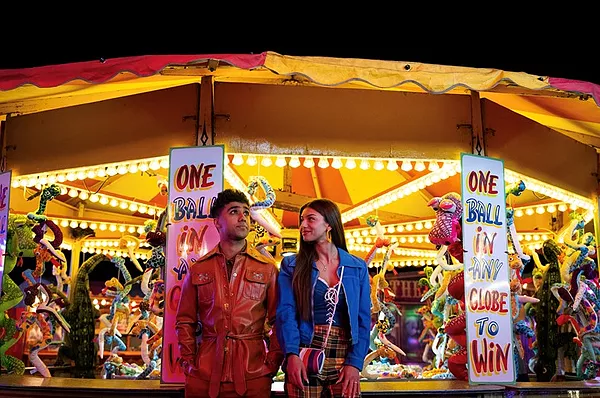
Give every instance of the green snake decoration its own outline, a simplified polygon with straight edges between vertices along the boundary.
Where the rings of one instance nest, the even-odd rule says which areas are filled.
[[[536,298],[540,300],[535,306],[536,336],[538,355],[534,370],[537,376],[537,381],[546,382],[550,381],[557,371],[556,364],[558,356],[558,339],[559,329],[557,323],[557,311],[559,307],[559,302],[552,292],[550,287],[561,283],[561,278],[559,262],[558,258],[561,252],[559,245],[553,240],[549,239],[543,243],[543,250],[544,256],[549,264],[548,271],[545,273],[542,285],[536,293]]]
[[[73,377],[78,378],[95,378],[95,373],[96,351],[94,346],[95,328],[96,319],[98,318],[98,313],[93,306],[89,293],[89,275],[99,263],[111,260],[103,254],[95,254],[83,263],[79,269],[75,278],[73,298],[72,302],[63,311],[63,317],[71,327],[71,332],[66,335],[64,345],[60,347],[57,360],[55,365],[60,365],[64,364],[66,358],[73,359],[75,363]]]
[[[23,300],[24,294],[15,282],[11,279],[9,275],[16,265],[19,257],[34,257],[33,251],[37,244],[33,241],[32,224],[26,216],[18,215],[9,215],[7,235],[7,244],[5,256],[4,271],[2,281],[2,296],[0,299],[0,363],[3,369],[11,373],[18,375],[23,375],[25,366],[22,361],[5,353],[20,339],[21,334],[17,329],[15,320],[9,317],[7,311],[19,304]]]
[[[37,211],[33,213],[28,214],[28,217],[37,221],[39,221],[36,216],[42,216],[46,209],[48,202],[52,200],[56,197],[60,195],[61,191],[58,185],[53,184],[42,189],[41,194],[39,205]],[[33,199],[36,195],[35,195],[28,199]]]

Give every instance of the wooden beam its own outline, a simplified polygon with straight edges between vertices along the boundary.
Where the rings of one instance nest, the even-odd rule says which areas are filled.
[[[317,198],[322,198],[321,189],[319,179],[316,173],[315,167],[311,167],[310,170],[311,175],[316,195]]]
[[[214,81],[213,76],[203,76],[201,79],[200,95],[199,104],[200,108],[198,129],[197,134],[197,146],[214,145],[215,132],[214,127]]]
[[[471,116],[472,138],[472,153],[482,156],[486,156],[486,146],[484,137],[483,124],[482,112],[481,107],[481,100],[478,91],[471,91]]]
[[[292,169],[289,165],[285,165],[283,169],[283,191],[286,192],[292,192],[292,182],[293,184],[292,177]]]
[[[598,151],[600,147],[600,137],[596,135],[590,134],[585,134],[568,130],[563,129],[553,128],[555,130],[571,138],[584,144],[589,145],[593,147]]]
[[[489,89],[482,93],[484,97],[486,92],[508,94],[520,96],[545,97],[556,98],[576,98],[581,97],[581,99],[588,100],[589,96],[585,94],[577,94],[557,89],[544,89],[540,90],[524,88],[515,84],[511,85],[504,85],[500,84],[493,88]]]

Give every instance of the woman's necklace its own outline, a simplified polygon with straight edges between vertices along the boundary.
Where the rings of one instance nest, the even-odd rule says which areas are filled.
[[[326,273],[329,265],[331,264],[331,260],[328,265],[321,259],[316,260],[321,263],[323,267],[323,272]],[[332,260],[334,261],[337,259]]]
[[[323,272],[325,272],[326,274],[328,266],[320,259],[317,261],[321,262],[321,263],[323,266]]]

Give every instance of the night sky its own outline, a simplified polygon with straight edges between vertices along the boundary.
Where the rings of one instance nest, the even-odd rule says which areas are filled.
[[[315,20],[307,10],[287,10],[276,16],[238,20],[228,14],[182,15],[151,22],[142,17],[120,20],[117,24],[101,17],[73,18],[63,25],[57,20],[45,20],[29,24],[12,43],[10,39],[19,32],[6,33],[0,53],[0,69],[19,68],[140,55],[208,54],[277,52],[285,55],[342,57],[389,60],[488,68],[589,81],[600,84],[600,72],[595,59],[598,48],[596,34],[585,29],[583,22],[565,21],[568,7],[561,3],[561,17],[548,18],[546,8],[543,16],[528,17],[519,9],[520,15],[504,14],[500,23],[493,26],[490,21],[494,15],[486,15],[485,19],[471,20],[464,16],[453,18],[445,12],[436,16],[452,24],[448,28],[435,19],[436,14],[418,15],[390,14],[394,19],[387,21],[382,19],[386,10],[373,8],[366,17],[355,15],[356,20],[330,16]],[[585,8],[580,8],[579,12],[585,16]]]

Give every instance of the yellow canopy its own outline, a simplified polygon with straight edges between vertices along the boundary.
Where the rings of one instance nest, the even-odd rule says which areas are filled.
[[[104,63],[94,62],[63,65],[52,67],[32,68],[21,74],[10,71],[0,71],[0,89],[8,78],[15,88],[0,90],[0,115],[20,115],[99,101],[200,82],[202,76],[213,76],[215,82],[248,83],[385,90],[439,94],[470,94],[471,90],[478,91],[482,98],[486,98],[537,122],[566,134],[582,142],[598,146],[600,134],[600,110],[590,95],[576,91],[566,91],[553,87],[551,78],[519,72],[504,71],[495,69],[459,67],[395,61],[288,56],[267,52],[241,62],[233,55],[216,56],[212,55],[185,56],[135,57],[110,60]],[[60,73],[68,74],[71,70],[74,74],[64,78],[64,82],[46,86],[36,85],[37,81],[44,81],[45,75]],[[101,76],[107,71],[114,72],[110,77],[100,81],[84,77],[90,70]],[[141,57],[145,68],[140,69]],[[150,64],[155,64],[155,68],[146,68]]]

